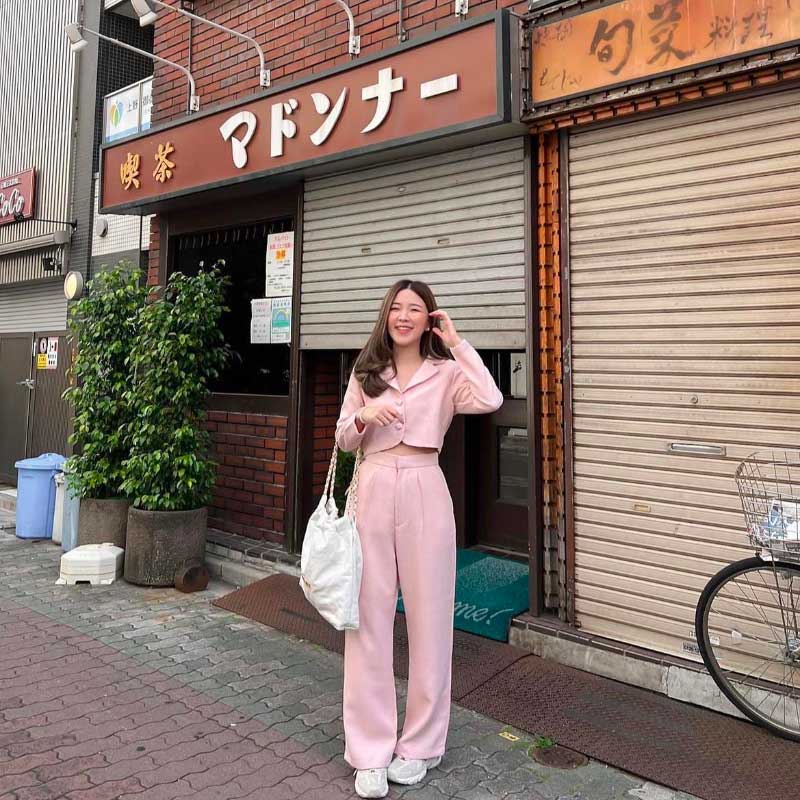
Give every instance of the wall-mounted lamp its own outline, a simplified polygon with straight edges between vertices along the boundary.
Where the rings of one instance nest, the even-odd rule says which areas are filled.
[[[352,55],[356,55],[360,53],[360,35],[355,35],[355,26],[352,12],[347,4],[344,0],[335,0],[345,11],[348,17],[349,31],[348,53]]]
[[[84,288],[84,282],[83,275],[77,271],[71,271],[65,276],[64,287],[64,294],[67,300],[77,300],[82,296]]]
[[[210,26],[246,41],[256,48],[259,60],[259,82],[261,87],[269,87],[271,80],[270,70],[265,68],[265,55],[263,50],[254,38],[215,22],[195,14],[181,7],[169,4],[160,0],[131,0],[133,8],[139,18],[139,22],[142,27],[152,24],[157,20],[157,13],[153,10],[152,5],[160,7]]]
[[[45,272],[56,272],[61,270],[61,262],[56,258],[52,256],[43,256],[42,259],[42,267]]]
[[[65,31],[69,39],[72,51],[76,53],[85,47],[88,43],[83,34],[88,33],[100,39],[128,50],[155,61],[165,64],[181,71],[188,77],[190,91],[188,109],[188,113],[198,111],[200,107],[200,99],[196,92],[195,80],[189,70],[181,65],[98,32],[76,23],[71,23],[65,26]]]

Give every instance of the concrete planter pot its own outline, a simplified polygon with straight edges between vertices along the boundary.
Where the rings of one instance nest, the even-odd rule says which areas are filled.
[[[124,579],[133,584],[158,587],[173,586],[178,572],[187,562],[204,562],[207,525],[207,508],[185,511],[146,511],[131,507],[128,512],[127,546],[125,552]]]
[[[126,534],[130,502],[126,499],[99,499],[83,498],[80,502],[80,512],[78,524],[77,546],[93,544],[111,543],[123,549],[126,547]]]

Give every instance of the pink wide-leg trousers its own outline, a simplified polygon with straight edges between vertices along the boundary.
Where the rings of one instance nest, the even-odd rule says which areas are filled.
[[[455,527],[452,501],[436,453],[400,456],[384,453],[368,454],[361,467],[356,518],[363,554],[363,573],[359,604],[359,629],[345,632],[343,712],[346,761],[356,769],[386,768],[394,753],[407,759],[436,758],[444,753],[450,715],[455,569]],[[397,713],[393,665],[393,631],[399,582],[403,597],[409,644],[409,677],[405,721],[401,737],[397,740]]]

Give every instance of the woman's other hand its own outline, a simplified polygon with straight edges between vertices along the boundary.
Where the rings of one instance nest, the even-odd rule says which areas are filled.
[[[398,412],[387,406],[375,405],[370,405],[362,408],[357,417],[363,424],[376,424],[382,426],[390,424],[398,418]]]

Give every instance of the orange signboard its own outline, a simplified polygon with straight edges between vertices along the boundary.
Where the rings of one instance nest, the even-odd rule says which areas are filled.
[[[532,54],[533,104],[548,102],[558,98],[585,93],[607,86],[632,82],[659,74],[677,71],[741,54],[772,48],[800,38],[800,0],[625,0],[600,9],[534,28]]]

